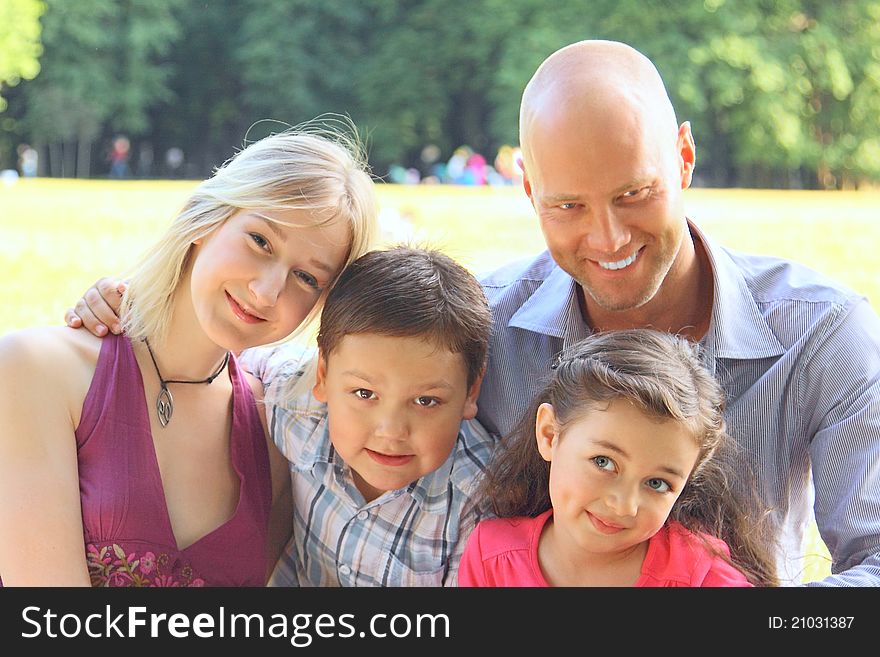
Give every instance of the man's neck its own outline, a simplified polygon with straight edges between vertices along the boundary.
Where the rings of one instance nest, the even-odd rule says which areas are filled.
[[[679,255],[654,297],[640,307],[621,311],[607,311],[586,300],[582,287],[578,286],[578,297],[581,311],[587,323],[592,329],[601,331],[640,328],[650,328],[684,336],[697,343],[706,333],[710,323],[714,292],[714,279],[707,252],[699,237],[689,231],[684,238]]]

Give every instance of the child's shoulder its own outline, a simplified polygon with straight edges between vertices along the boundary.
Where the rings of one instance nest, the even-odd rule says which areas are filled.
[[[450,474],[450,480],[453,485],[462,490],[472,492],[479,476],[487,467],[492,455],[496,440],[477,420],[463,420],[459,429],[459,434],[451,456],[453,462]]]
[[[692,531],[676,521],[670,520],[651,540],[643,569],[643,578],[680,586],[700,587],[705,586],[749,586],[747,579],[738,569],[729,562],[730,552],[726,543],[719,538],[700,532]]]
[[[675,520],[669,520],[664,528],[666,539],[670,549],[676,551],[720,553],[726,556],[730,554],[729,548],[723,540],[708,534],[691,530]]]
[[[487,464],[497,442],[496,437],[486,430],[479,421],[475,419],[462,421],[459,430],[459,439],[457,449],[465,451],[473,455],[473,458],[479,460],[483,467]]]
[[[313,364],[317,354],[316,347],[291,341],[286,343],[256,347],[244,350],[239,356],[239,361],[244,369],[256,376],[267,388],[271,385],[284,385],[292,379],[297,379],[314,369]]]
[[[536,517],[524,517],[494,518],[483,520],[479,523],[474,531],[474,540],[479,543],[480,551],[486,559],[507,552],[523,550],[529,551],[540,537],[541,532],[552,512],[548,510]]]

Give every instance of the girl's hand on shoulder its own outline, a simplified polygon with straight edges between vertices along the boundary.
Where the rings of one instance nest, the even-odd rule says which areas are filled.
[[[103,277],[89,288],[73,309],[68,309],[65,315],[65,323],[72,328],[79,328],[84,327],[98,337],[104,337],[109,329],[113,333],[118,335],[121,331],[121,326],[118,315],[123,295],[127,287],[126,282],[117,278]]]

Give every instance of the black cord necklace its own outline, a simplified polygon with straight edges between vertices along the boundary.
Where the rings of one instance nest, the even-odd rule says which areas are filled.
[[[159,420],[162,427],[167,426],[170,421],[173,414],[173,398],[167,386],[172,383],[177,384],[211,384],[220,374],[225,368],[229,360],[230,353],[227,352],[218,368],[213,374],[206,378],[201,380],[168,380],[164,379],[160,371],[154,354],[147,340],[143,339],[146,345],[160,382],[161,389],[156,402],[156,409]]]

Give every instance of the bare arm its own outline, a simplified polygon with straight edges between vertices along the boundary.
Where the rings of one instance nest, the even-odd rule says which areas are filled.
[[[272,505],[269,521],[268,536],[267,581],[292,534],[293,524],[293,507],[291,478],[289,462],[276,446],[269,433],[266,415],[266,407],[263,401],[263,385],[255,376],[248,376],[260,413],[260,419],[266,435],[272,482]]]
[[[268,566],[267,579],[271,574],[287,543],[292,535],[293,525],[293,504],[291,478],[289,463],[276,447],[273,441],[269,439],[269,453],[272,472],[273,502],[270,518],[268,539]]]
[[[84,327],[100,338],[107,334],[108,326],[114,334],[119,334],[121,330],[118,314],[123,294],[126,288],[126,283],[118,278],[101,278],[93,286],[88,289],[72,310],[68,309],[65,315],[65,323],[72,328]]]
[[[73,352],[58,336],[42,329],[10,334],[0,339],[0,494],[0,576],[6,586],[88,586],[90,582],[86,562],[81,514],[76,448],[74,431],[79,409],[71,410],[78,392],[72,380],[83,369]]]

